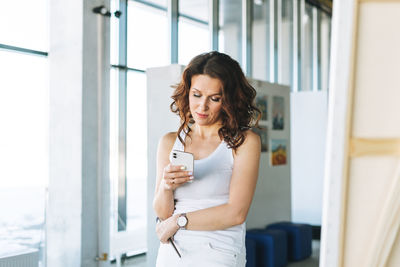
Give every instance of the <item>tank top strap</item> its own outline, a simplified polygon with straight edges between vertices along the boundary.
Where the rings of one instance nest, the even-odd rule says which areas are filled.
[[[183,144],[179,139],[177,135],[173,148],[173,150],[185,151],[184,150],[184,146]],[[186,134],[184,131],[181,131],[180,136],[183,139],[181,140],[185,140]]]

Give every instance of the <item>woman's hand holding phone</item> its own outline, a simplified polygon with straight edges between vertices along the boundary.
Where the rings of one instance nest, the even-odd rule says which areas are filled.
[[[193,172],[191,171],[186,170],[186,166],[180,165],[173,165],[170,163],[164,168],[163,177],[163,182],[165,189],[170,190],[175,190],[175,189],[189,181],[193,180]]]
[[[191,182],[193,179],[194,158],[193,154],[187,152],[176,150],[172,150],[170,154],[170,161],[171,163],[167,165],[164,169],[163,176],[163,181],[165,189],[169,190],[173,190],[187,182]]]

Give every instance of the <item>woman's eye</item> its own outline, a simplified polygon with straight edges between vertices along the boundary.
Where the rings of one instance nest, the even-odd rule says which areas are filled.
[[[215,102],[219,102],[220,100],[220,98],[211,98],[211,100]]]
[[[196,93],[194,93],[193,96],[196,97],[200,97],[200,95]]]

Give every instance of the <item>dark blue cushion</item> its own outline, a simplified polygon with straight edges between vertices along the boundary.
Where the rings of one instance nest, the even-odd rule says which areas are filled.
[[[288,256],[289,260],[293,261],[297,261],[302,260],[311,256],[312,252],[312,229],[311,225],[288,222],[277,222],[279,223],[274,223],[267,226],[266,229],[271,230],[282,230],[287,233],[288,241],[287,243],[288,247],[287,252],[288,250]]]
[[[247,231],[246,235],[246,239],[250,239],[255,241],[256,245],[256,267],[281,267],[286,266],[287,262],[287,239],[286,232],[279,230],[254,229]]]
[[[246,249],[246,267],[257,267],[256,262],[256,242],[254,239],[248,238],[246,237],[245,243]]]

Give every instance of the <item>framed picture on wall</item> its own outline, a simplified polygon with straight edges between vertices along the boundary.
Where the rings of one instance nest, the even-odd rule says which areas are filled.
[[[266,95],[258,95],[256,98],[256,106],[260,109],[261,113],[261,120],[267,121],[268,119],[268,96]]]
[[[283,130],[284,128],[284,97],[279,96],[275,96],[273,97],[272,110],[272,114],[273,118],[272,121],[273,130]]]
[[[271,139],[271,160],[270,162],[272,166],[282,165],[286,165],[287,163],[287,140],[279,139]]]
[[[260,125],[261,129],[255,128],[253,128],[253,131],[259,135],[261,140],[261,152],[268,152],[268,127],[263,125]]]

